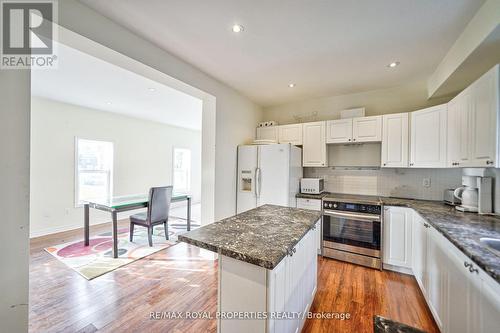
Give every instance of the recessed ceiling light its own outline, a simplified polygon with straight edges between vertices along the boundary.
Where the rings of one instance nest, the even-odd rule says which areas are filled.
[[[112,105],[112,103],[113,102],[109,101],[105,103],[108,105]]]
[[[149,91],[153,92],[157,89],[154,88],[148,88]]]
[[[387,67],[392,68],[393,68],[399,65],[401,63],[397,61],[395,62],[393,62],[387,65]]]
[[[243,31],[244,29],[244,27],[238,24],[234,24],[232,27],[232,31],[236,33],[239,33]]]
[[[289,83],[288,87],[290,88],[294,88],[295,87],[295,83]]]

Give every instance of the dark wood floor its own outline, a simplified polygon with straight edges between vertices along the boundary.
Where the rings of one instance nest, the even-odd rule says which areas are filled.
[[[31,240],[30,293],[30,332],[216,332],[216,320],[150,320],[151,311],[206,311],[215,312],[217,308],[217,264],[210,252],[181,243],[159,252],[90,281],[85,279],[45,252],[42,248],[82,238],[81,231],[71,231]],[[381,315],[430,332],[439,332],[413,277],[386,271],[382,272],[332,260],[319,258],[318,292],[310,311],[317,312],[346,312],[352,317],[348,320],[308,320],[302,332],[372,332],[373,315]],[[108,225],[92,227],[91,234],[110,229]]]

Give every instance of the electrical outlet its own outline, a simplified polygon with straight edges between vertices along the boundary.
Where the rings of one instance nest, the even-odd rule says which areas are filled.
[[[423,178],[423,182],[422,183],[423,187],[424,187],[428,188],[431,187],[431,179],[429,178]]]

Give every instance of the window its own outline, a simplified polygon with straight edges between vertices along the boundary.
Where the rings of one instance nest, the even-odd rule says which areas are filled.
[[[86,200],[100,198],[106,198],[112,196],[113,166],[113,142],[89,140],[77,138],[76,143],[76,206],[81,205]]]
[[[191,151],[188,149],[174,148],[173,161],[173,188],[174,192],[179,193],[186,193],[190,191],[190,182],[191,160]]]

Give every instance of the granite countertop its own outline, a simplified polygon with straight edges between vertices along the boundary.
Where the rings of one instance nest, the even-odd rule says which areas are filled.
[[[300,192],[296,194],[296,198],[314,199],[321,200],[326,196],[330,194],[329,192],[323,192],[319,194],[314,194],[300,193]]]
[[[500,238],[500,216],[480,215],[476,213],[466,213],[458,211],[452,206],[446,205],[439,201],[431,201],[380,197],[381,201],[385,206],[400,206],[412,208],[423,218],[474,262],[500,284],[500,257],[491,251],[484,245],[479,242],[479,238],[483,237]]]
[[[416,328],[385,318],[381,316],[374,316],[374,333],[426,333],[426,332]]]
[[[233,258],[269,269],[273,269],[292,249],[316,223],[321,216],[321,212],[273,205],[265,205],[205,226],[178,236],[178,240]]]

